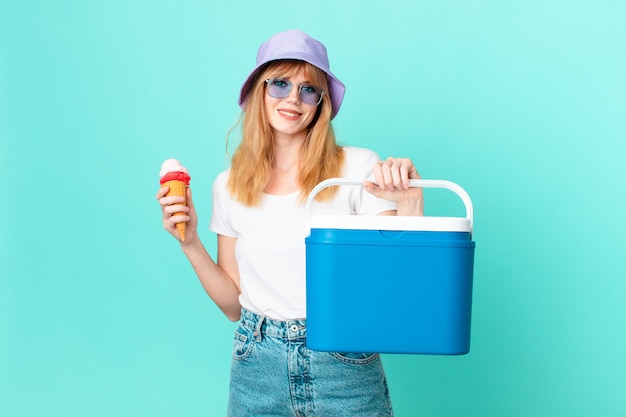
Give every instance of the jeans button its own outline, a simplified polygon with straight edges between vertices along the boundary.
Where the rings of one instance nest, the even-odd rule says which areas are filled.
[[[298,326],[294,324],[294,326],[293,324],[290,328],[290,330],[293,332],[297,332],[298,330]]]

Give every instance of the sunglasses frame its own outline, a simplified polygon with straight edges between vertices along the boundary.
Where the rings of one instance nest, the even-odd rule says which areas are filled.
[[[278,77],[271,77],[273,78],[266,79],[265,82],[268,87],[267,90],[267,94],[271,97],[281,99],[288,97],[292,90],[295,84],[298,88],[298,96],[301,101],[306,104],[318,106],[322,101],[325,94],[324,90],[312,84],[306,83],[296,84],[292,83],[289,79]],[[287,93],[284,97],[278,97],[271,95],[269,90],[270,82],[274,80],[279,80],[284,82],[288,84],[289,86]],[[321,91],[319,99],[316,103],[308,103],[302,100],[302,86],[310,86]]]

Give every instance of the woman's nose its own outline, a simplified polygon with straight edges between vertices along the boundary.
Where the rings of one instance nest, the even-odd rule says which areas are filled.
[[[299,95],[300,87],[297,85],[293,85],[289,94],[286,99],[292,102],[299,102],[300,98]]]

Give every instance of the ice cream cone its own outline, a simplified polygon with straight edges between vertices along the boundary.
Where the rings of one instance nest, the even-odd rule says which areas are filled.
[[[187,168],[181,165],[179,161],[175,159],[168,159],[161,164],[160,177],[160,185],[169,187],[169,190],[166,196],[180,196],[184,198],[183,205],[187,204],[186,198],[187,190],[191,177],[189,176]],[[181,241],[185,242],[185,234],[186,222],[178,222],[176,226],[180,236]],[[173,214],[174,216],[187,214],[182,212],[178,212]]]
[[[171,180],[163,183],[162,186],[166,186],[169,187],[169,191],[167,192],[166,196],[180,196],[185,198],[185,201],[181,204],[186,205],[186,192],[187,186],[185,182],[177,180]],[[184,242],[185,238],[185,230],[186,222],[181,222],[176,224],[177,229],[179,232],[182,241]],[[179,215],[185,215],[185,212],[178,212],[173,214],[174,216]]]

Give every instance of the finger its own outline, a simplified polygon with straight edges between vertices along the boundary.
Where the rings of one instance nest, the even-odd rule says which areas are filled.
[[[421,176],[413,164],[411,171],[410,169],[409,175],[410,179],[421,179]]]
[[[419,179],[420,177],[415,167],[413,162],[409,159],[404,159],[401,169],[402,181],[405,190],[410,187],[410,179]]]
[[[182,222],[186,222],[189,220],[189,216],[187,215],[176,215],[169,217],[169,221],[174,224],[180,223]]]
[[[376,196],[377,196],[377,193],[381,190],[377,185],[370,181],[364,181],[363,184],[363,188],[368,192]]]
[[[382,172],[382,162],[377,162],[374,166],[373,170],[374,180],[376,183],[376,185],[372,184],[370,185],[374,186],[378,185],[377,186],[384,189],[383,175]]]
[[[406,190],[410,187],[409,180],[409,174],[410,166],[407,166],[407,163],[403,162],[399,169],[400,181],[400,188]]]
[[[176,239],[180,240],[181,239],[180,234],[177,227],[176,226],[177,223],[184,222],[186,221],[187,216],[173,216],[163,221],[163,226],[166,231],[173,235]]]
[[[390,169],[391,181],[392,179],[394,189],[399,190],[404,189],[403,172],[403,167],[404,161],[401,159],[395,159],[392,163]]]
[[[390,157],[385,161],[381,165],[381,176],[382,174],[381,184],[383,189],[393,189],[394,187],[393,175],[392,171],[392,167],[394,163],[394,158]]]
[[[185,198],[181,196],[165,196],[167,197],[162,197],[159,201],[162,207],[180,204],[185,202]]]
[[[169,211],[174,210],[174,206],[168,206],[166,211],[164,211],[163,220],[163,225],[165,229],[169,232],[177,235],[176,230],[177,232],[176,225],[178,223],[190,221],[190,217],[187,213],[188,208],[184,206],[178,206],[180,207],[179,211],[173,212],[173,213]]]
[[[156,199],[159,200],[165,196],[169,190],[169,186],[165,186],[160,188],[156,195]]]
[[[162,207],[178,203],[181,203],[185,201],[185,198],[180,196],[165,196],[170,190],[168,186],[164,186],[157,191],[156,198]]]
[[[194,209],[194,204],[192,198],[192,192],[190,187],[187,188],[186,197],[186,201],[187,207],[188,205],[190,209]]]
[[[163,213],[172,216],[178,213],[186,213],[189,211],[189,207],[185,205],[181,204],[173,204],[171,205],[167,205],[163,207]]]

